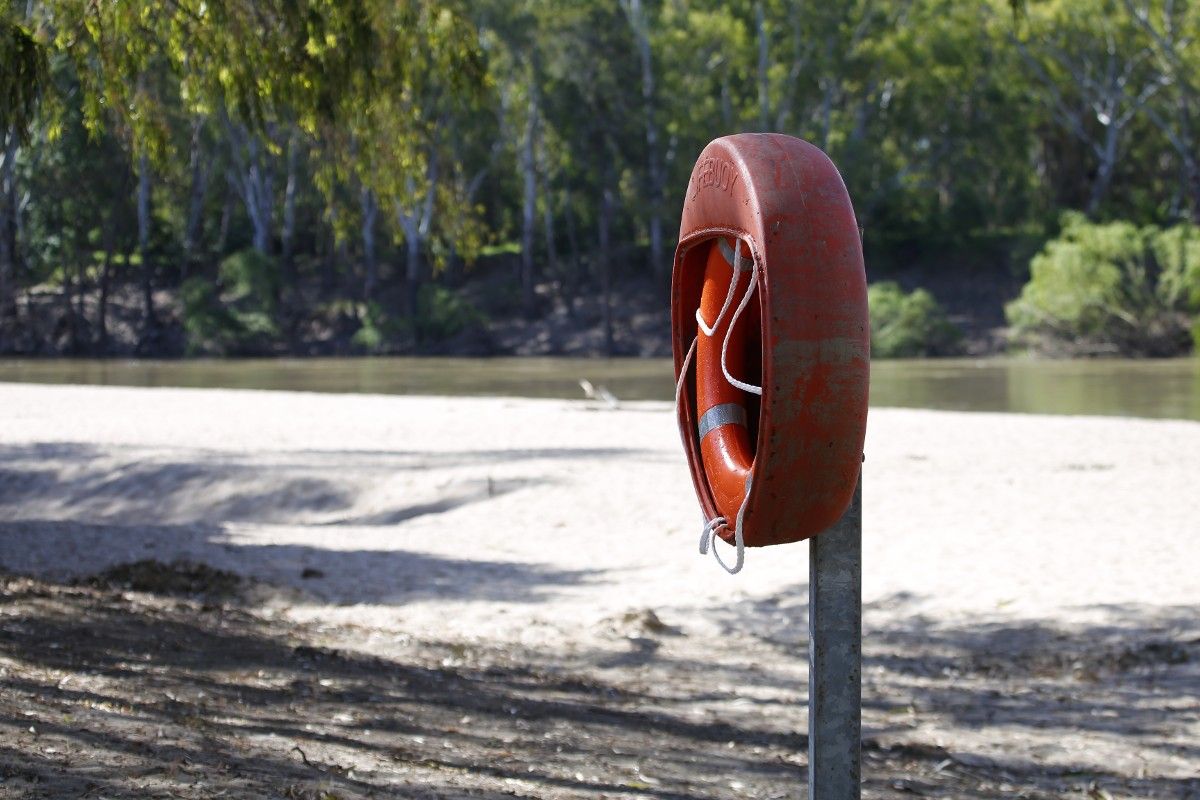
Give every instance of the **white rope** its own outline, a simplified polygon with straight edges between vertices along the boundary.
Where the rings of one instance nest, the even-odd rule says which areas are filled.
[[[700,536],[699,551],[701,555],[706,555],[711,544],[713,555],[718,564],[731,575],[740,572],[744,565],[744,544],[742,520],[749,498],[749,491],[739,511],[737,523],[734,533],[736,552],[735,564],[731,567],[722,559],[716,546],[716,540],[720,538],[715,534],[720,527],[728,527],[725,517],[717,516],[705,523]]]
[[[711,327],[706,324],[698,307],[695,313],[697,323],[706,336],[710,337],[714,334],[730,305],[735,293],[735,288],[740,275],[742,260],[740,242],[735,240],[733,261],[732,266],[733,272],[723,305]]]
[[[763,391],[762,387],[743,382],[733,377],[730,373],[726,364],[727,350],[732,332],[737,323],[740,316],[748,305],[757,286],[758,274],[757,260],[751,259],[751,276],[750,281],[740,303],[735,311],[723,341],[721,351],[721,366],[724,376],[729,383],[738,389],[761,396]],[[731,284],[731,288],[736,279],[736,272],[735,277]]]
[[[679,377],[677,380],[675,395],[675,406],[677,421],[681,438],[686,446],[689,439],[688,435],[684,428],[682,420],[679,411],[680,402],[682,395],[682,391],[690,365],[696,350],[698,337],[697,335],[693,340],[683,362]]]
[[[748,479],[744,499],[739,509],[734,531],[735,561],[732,567],[723,560],[716,546],[717,531],[723,527],[728,529],[728,522],[723,515],[704,521],[699,542],[699,553],[706,556],[711,548],[715,560],[730,574],[737,574],[743,568],[745,560],[744,555],[743,518],[749,502],[750,484]],[[721,351],[721,367],[726,380],[736,388],[761,396],[763,388],[742,382],[732,377],[726,365],[726,356],[730,335],[740,316],[748,305],[757,285],[758,271],[757,261],[751,258],[751,277],[742,299],[736,309],[723,341]],[[711,338],[719,326],[732,301],[741,271],[742,260],[740,242],[735,239],[733,271],[725,300],[719,313],[711,326],[707,325],[699,308],[695,313],[696,320],[703,334]],[[699,334],[693,340],[684,359],[676,386],[675,397],[676,415],[681,437],[687,446],[688,437],[679,410],[682,392],[690,366],[696,351]]]
[[[687,435],[679,411],[679,404],[682,397],[682,391],[690,365],[695,353],[698,339],[698,335],[693,340],[685,357],[676,386],[675,399],[676,416],[681,437],[687,444]],[[735,574],[741,570],[744,564],[744,543],[741,530],[741,521],[746,505],[745,500],[738,514],[738,527],[734,534],[737,550],[735,565],[731,568],[723,561],[714,544],[712,552],[719,564],[730,574]],[[728,524],[724,516],[717,516],[710,520],[705,520],[698,549],[702,555],[707,554],[711,543],[718,529]]]

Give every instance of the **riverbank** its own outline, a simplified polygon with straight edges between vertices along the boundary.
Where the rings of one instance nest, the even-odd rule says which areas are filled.
[[[509,790],[523,796],[783,796],[801,779],[807,564],[803,545],[749,553],[746,572],[732,579],[695,552],[697,517],[667,403],[629,403],[616,410],[583,402],[3,385],[0,397],[7,419],[0,434],[0,566],[36,580],[9,580],[1,646],[8,685],[0,702],[34,715],[0,733],[10,753],[49,748],[19,780],[103,778],[106,796],[135,796],[137,781],[180,787],[202,779],[242,797],[271,782],[350,797],[423,786],[434,797]],[[1193,690],[1200,677],[1200,587],[1194,579],[1200,432],[1198,423],[874,409],[871,416],[865,468],[864,687],[869,795],[1058,796],[1072,792],[1180,798],[1200,790],[1200,710]],[[221,598],[173,599],[179,582],[146,580],[121,565],[181,559],[219,569]],[[99,763],[89,749],[119,739],[131,774]],[[222,757],[241,771],[236,779],[216,769]],[[155,753],[156,724],[171,746]],[[93,587],[69,585],[100,573]]]
[[[427,313],[420,337],[399,313],[404,301],[398,287],[388,287],[378,299],[381,316],[372,324],[367,303],[329,300],[315,284],[297,287],[290,301],[275,312],[270,335],[254,336],[222,332],[235,339],[214,350],[200,341],[218,336],[216,331],[189,334],[187,319],[177,288],[161,288],[154,293],[156,325],[150,333],[143,323],[141,288],[133,284],[114,285],[102,315],[97,297],[44,286],[25,292],[16,304],[16,319],[0,320],[0,355],[47,357],[128,357],[176,359],[199,355],[279,357],[359,356],[369,354],[466,356],[666,357],[670,355],[668,287],[643,273],[626,274],[615,280],[607,305],[611,314],[612,342],[605,335],[606,301],[597,287],[566,287],[551,280],[538,284],[532,309],[517,303],[510,268],[502,262],[477,268],[469,281],[453,286],[438,286],[426,297]],[[969,271],[918,265],[871,275],[870,280],[896,280],[907,292],[921,287],[932,293],[962,336],[960,354],[975,357],[1000,355],[1008,349],[1004,304],[1018,295],[1024,278],[999,262],[979,265]]]

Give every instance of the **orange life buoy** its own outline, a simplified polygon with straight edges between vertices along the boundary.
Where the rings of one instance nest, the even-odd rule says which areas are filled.
[[[741,134],[713,140],[699,156],[688,184],[672,276],[672,342],[677,382],[677,413],[692,480],[709,530],[729,542],[759,547],[806,539],[830,527],[849,507],[860,472],[866,427],[869,374],[869,331],[861,237],[846,189],[836,168],[824,153],[805,141],[778,134]],[[731,313],[729,297],[741,297],[737,312]],[[750,265],[749,274],[734,269],[733,261]]]
[[[753,330],[757,340],[757,318],[740,316],[735,326],[732,299],[743,296],[751,279],[752,258],[743,243],[719,238],[712,241],[706,263],[697,320],[696,367],[696,398],[701,457],[717,509],[727,520],[734,520],[743,504],[753,463],[748,394],[730,383],[724,372],[743,376],[746,363],[747,330]]]

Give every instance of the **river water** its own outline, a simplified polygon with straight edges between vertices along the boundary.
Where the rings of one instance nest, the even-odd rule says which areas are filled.
[[[149,361],[0,359],[0,381],[157,387],[165,386],[434,395],[486,395],[581,398],[580,379],[605,386],[621,400],[670,400],[673,395],[672,369],[669,359],[579,359],[545,358],[461,359],[463,358],[382,358]],[[1084,360],[1068,361],[1017,359],[960,360],[956,359],[876,361],[872,366],[871,405],[980,411],[1104,415],[1200,420],[1200,358],[1164,360]]]

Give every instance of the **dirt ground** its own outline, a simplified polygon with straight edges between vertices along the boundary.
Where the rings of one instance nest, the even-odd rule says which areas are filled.
[[[745,572],[732,578],[696,553],[696,513],[667,404],[624,404],[616,410],[560,401],[308,395],[298,393],[0,386],[0,798],[793,798],[805,796],[808,570],[803,545],[749,552]],[[864,478],[864,793],[865,797],[1200,798],[1200,562],[1195,545],[1200,508],[1200,424],[873,409]]]
[[[9,575],[0,580],[0,798],[501,798],[779,798],[805,795],[804,642],[745,636],[737,660],[712,655],[649,610],[611,620],[593,648],[556,651],[421,640],[369,628],[292,623],[254,610],[271,590],[225,573],[146,562],[66,586]],[[1029,726],[1144,738],[1180,764],[1200,764],[1200,742],[1172,737],[1172,713],[1195,713],[1200,637],[1179,640],[1140,630],[1121,632],[1126,645],[1098,645],[1095,632],[1020,631],[1021,650],[997,649],[988,641],[1011,641],[1013,631],[960,631],[954,636],[918,628],[873,633],[866,642],[864,685],[864,797],[1200,798],[1200,777],[1167,777],[1133,763],[1098,769],[975,756],[957,747],[906,743],[905,732],[919,715],[944,715],[997,732]]]

